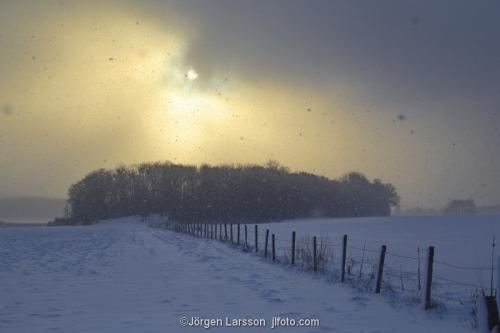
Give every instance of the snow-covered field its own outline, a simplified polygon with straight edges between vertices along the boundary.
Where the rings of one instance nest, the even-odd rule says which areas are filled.
[[[419,305],[402,302],[388,294],[377,295],[329,281],[324,277],[274,264],[252,254],[239,251],[224,243],[148,227],[133,217],[114,221],[105,221],[93,226],[0,229],[0,332],[168,332],[205,331],[201,328],[181,327],[181,317],[222,318],[261,318],[267,321],[267,327],[215,327],[210,330],[229,332],[271,330],[271,320],[274,315],[296,319],[319,318],[320,327],[278,328],[284,332],[474,332],[454,311],[423,311]],[[376,247],[385,239],[390,250],[413,257],[417,245],[436,245],[436,258],[453,263],[468,265],[488,265],[490,239],[500,228],[496,226],[497,217],[478,217],[471,221],[464,219],[423,218],[417,225],[417,219],[409,218],[296,221],[261,225],[261,231],[268,227],[286,242],[291,230],[296,230],[298,235],[328,233],[330,242],[337,242],[343,233],[348,233],[353,245],[367,240],[367,246]],[[471,278],[458,274],[456,278]]]
[[[448,311],[466,311],[462,305],[472,301],[471,295],[475,289],[482,288],[489,294],[491,281],[492,245],[494,236],[500,236],[500,216],[494,215],[456,217],[452,216],[422,217],[396,217],[298,220],[263,225],[262,230],[267,229],[276,234],[281,251],[289,247],[292,229],[297,232],[297,239],[304,236],[315,236],[327,238],[326,242],[334,255],[333,267],[340,267],[340,260],[342,238],[343,234],[348,234],[348,262],[351,267],[352,275],[351,280],[359,275],[360,263],[363,258],[363,277],[369,275],[378,261],[381,245],[387,245],[384,278],[396,293],[403,290],[409,296],[418,296],[418,268],[420,260],[420,279],[423,284],[426,249],[430,246],[435,246],[433,297],[435,301],[447,307]],[[363,257],[363,246],[366,250]],[[495,257],[500,253],[496,250]]]

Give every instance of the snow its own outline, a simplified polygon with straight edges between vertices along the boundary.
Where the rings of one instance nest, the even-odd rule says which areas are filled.
[[[320,318],[320,327],[280,328],[284,332],[429,332],[474,332],[463,322],[459,322],[454,313],[445,311],[424,311],[418,305],[401,302],[396,298],[385,295],[377,295],[331,281],[322,276],[274,264],[254,254],[243,252],[225,243],[146,226],[134,217],[102,222],[92,226],[0,229],[0,332],[168,332],[205,331],[202,327],[181,327],[179,321],[182,316],[208,318],[264,318],[267,322],[267,327],[212,328],[211,331],[271,331],[270,323],[273,316],[295,318]],[[388,232],[392,235],[387,249],[398,247],[399,252],[419,241],[419,230],[424,230],[426,226],[411,226],[417,221],[396,219],[387,221],[374,219],[370,222],[360,220],[348,225],[347,220],[327,221],[299,221],[262,225],[261,230],[269,226],[276,232],[288,233],[293,229],[299,233],[326,230],[333,236],[347,232],[356,238],[375,242]],[[442,238],[426,235],[422,242],[435,243],[438,255],[448,253],[447,259],[459,259],[450,252],[454,237],[463,236],[469,241],[480,238],[480,232],[450,230],[439,224],[436,229],[447,229]],[[488,238],[478,243],[468,243],[479,248],[487,247],[484,253],[488,255]],[[372,232],[364,233],[363,226],[369,227]],[[464,239],[455,248],[463,247]],[[464,226],[467,222],[459,221],[459,225]]]
[[[348,256],[360,261],[362,254],[361,250],[366,241],[366,248],[374,251],[365,253],[373,262],[377,262],[381,245],[387,245],[386,268],[394,270],[383,275],[387,280],[392,277],[393,288],[400,288],[400,271],[405,272],[405,289],[417,289],[418,254],[416,249],[420,247],[421,282],[424,283],[426,250],[430,245],[435,247],[433,274],[433,290],[434,300],[443,304],[450,310],[461,311],[465,309],[457,309],[462,303],[471,301],[471,293],[478,288],[484,289],[486,293],[490,292],[492,257],[492,241],[494,236],[500,236],[500,216],[496,215],[478,216],[393,217],[330,219],[308,219],[288,221],[263,225],[261,229],[269,229],[281,241],[282,247],[290,243],[292,229],[297,232],[297,237],[310,236],[327,237],[337,259],[340,255],[340,245],[343,234],[348,234]],[[356,273],[359,268],[359,263],[352,268]],[[339,259],[333,265],[340,265]],[[370,265],[364,265],[368,271]]]

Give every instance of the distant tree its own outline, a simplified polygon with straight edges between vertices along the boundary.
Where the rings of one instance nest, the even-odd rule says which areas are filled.
[[[444,210],[444,214],[449,215],[466,215],[475,214],[477,210],[476,206],[473,200],[472,199],[462,200],[454,199],[456,200],[451,200],[447,205]]]

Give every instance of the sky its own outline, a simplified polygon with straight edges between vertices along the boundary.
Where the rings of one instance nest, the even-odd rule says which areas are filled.
[[[394,184],[400,195],[402,208],[420,207],[441,208],[451,199],[473,198],[480,206],[500,203],[500,0],[386,1],[273,0],[235,1],[226,0],[18,1],[0,1],[0,197],[29,196],[66,197],[67,187],[92,170],[159,160],[195,164],[258,163],[275,160],[295,171],[307,171],[335,179],[352,170]]]

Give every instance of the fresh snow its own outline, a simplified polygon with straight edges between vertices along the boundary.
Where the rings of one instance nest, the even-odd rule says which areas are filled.
[[[243,252],[227,244],[161,229],[148,227],[136,217],[105,221],[92,226],[0,229],[0,332],[185,332],[204,331],[204,328],[182,328],[179,323],[181,316],[209,318],[263,318],[267,320],[267,328],[212,328],[211,331],[237,332],[241,331],[271,331],[270,322],[273,316],[293,318],[320,318],[320,327],[298,328],[278,328],[284,332],[475,332],[466,322],[458,320],[455,313],[447,311],[424,311],[416,304],[401,302],[392,296],[378,295],[335,282],[328,282],[325,277],[270,263],[253,254]],[[260,225],[262,230],[269,226],[276,232],[288,233],[293,229],[299,232],[329,230],[330,235],[338,236],[346,232],[361,240],[377,241],[391,234],[389,250],[398,246],[399,251],[414,245],[423,236],[422,244],[436,243],[438,257],[448,252],[446,259],[462,262],[464,258],[456,254],[454,258],[450,251],[453,246],[466,252],[465,243],[473,249],[486,247],[479,257],[488,254],[487,245],[490,235],[485,240],[472,232],[460,232],[438,224],[433,230],[444,233],[440,238],[430,231],[418,224],[411,233],[412,220],[404,220],[402,226],[373,219],[369,234],[362,232],[368,222],[339,220],[328,227],[326,221],[300,221]],[[460,237],[466,237],[457,244],[451,244]],[[469,243],[477,239],[480,243]]]

